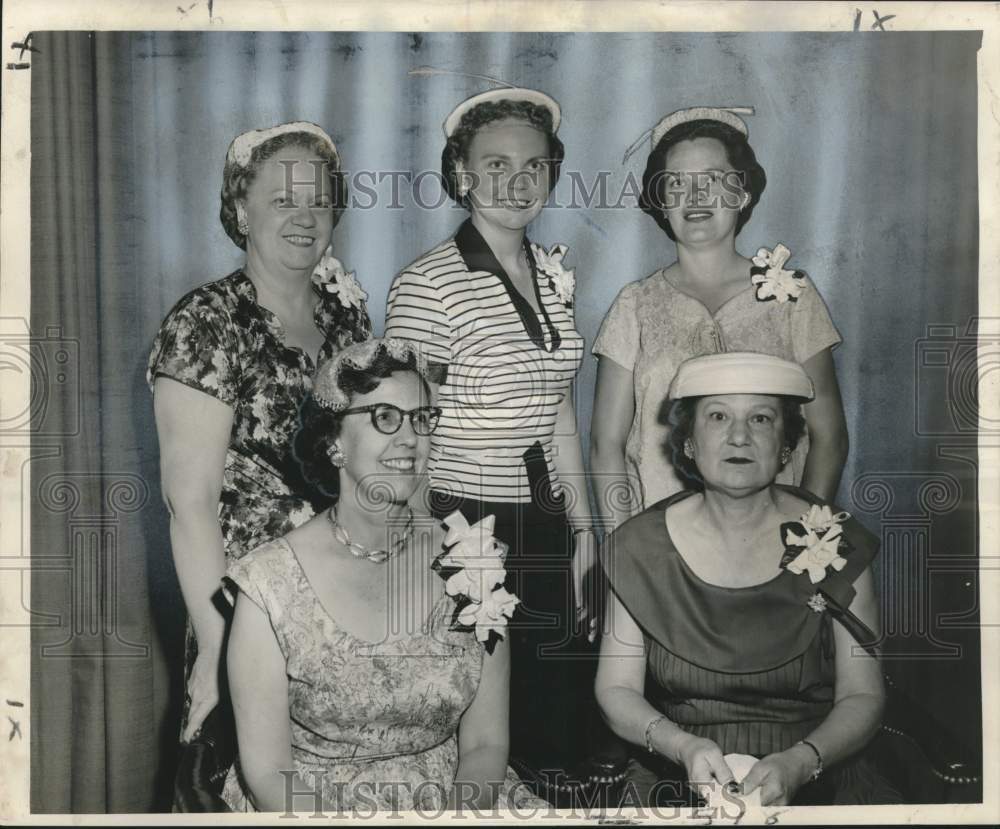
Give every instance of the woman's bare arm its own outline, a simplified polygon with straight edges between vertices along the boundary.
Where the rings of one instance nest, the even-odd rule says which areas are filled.
[[[640,501],[639,483],[628,478],[625,463],[625,447],[635,413],[635,403],[632,372],[607,357],[599,357],[598,369],[591,426],[590,447],[591,475],[598,512],[604,530],[610,532],[637,511]]]
[[[183,597],[197,637],[198,655],[188,689],[191,699],[187,728],[182,738],[189,740],[218,701],[218,670],[225,622],[210,599],[219,588],[225,568],[225,556],[218,514],[226,454],[234,412],[229,406],[210,396],[169,378],[157,377],[154,388],[154,411],[159,441],[162,493],[169,513],[171,549]]]
[[[809,431],[810,447],[801,484],[803,488],[828,501],[834,501],[849,449],[849,439],[840,391],[833,360],[830,349],[824,349],[805,362],[803,366],[812,380],[815,391],[815,399],[803,407]]]
[[[493,653],[485,655],[479,686],[473,702],[462,716],[459,729],[459,764],[454,787],[450,797],[449,808],[489,808],[495,804],[499,785],[505,780],[509,746],[509,693],[510,669],[509,646],[505,640],[497,643]]]

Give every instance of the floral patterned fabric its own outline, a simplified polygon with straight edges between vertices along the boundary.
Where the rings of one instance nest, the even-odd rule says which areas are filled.
[[[759,301],[749,275],[745,289],[711,314],[701,302],[677,288],[661,269],[644,279],[624,286],[606,316],[591,351],[596,355],[607,357],[634,373],[635,415],[626,443],[626,472],[642,486],[641,509],[684,488],[674,471],[665,447],[669,431],[665,421],[663,407],[669,386],[680,364],[690,357],[729,351],[755,351],[802,363],[825,349],[839,344],[841,340],[822,299],[812,282],[803,274],[803,287],[795,302]],[[798,484],[802,480],[809,439],[805,435],[777,481]]]
[[[267,540],[277,537],[310,518],[314,512],[290,448],[297,425],[298,405],[311,389],[314,367],[312,356],[284,344],[282,324],[274,314],[257,304],[254,285],[241,269],[224,278],[195,289],[179,301],[165,319],[156,338],[148,361],[147,380],[151,388],[157,376],[166,376],[212,396],[233,408],[233,424],[226,459],[219,514],[227,556],[238,556]],[[364,305],[345,307],[314,277],[317,296],[314,320],[326,339],[319,353],[320,363],[351,343],[364,341],[373,330]]]
[[[291,442],[297,426],[298,407],[311,388],[315,368],[312,356],[284,343],[283,328],[276,315],[257,304],[256,288],[242,270],[193,290],[180,300],[167,315],[154,341],[147,367],[147,381],[152,391],[156,377],[165,376],[214,397],[233,408],[233,419],[218,510],[226,558],[237,558],[264,541],[281,536],[314,515],[314,503],[291,452]],[[326,338],[319,352],[320,363],[349,344],[370,338],[372,327],[364,303],[344,306],[329,288],[336,276],[324,275],[312,277],[317,298],[313,319]],[[198,651],[192,627],[188,624],[185,650],[186,682]],[[182,718],[182,732],[187,722],[187,699]]]
[[[443,591],[431,608],[424,629],[379,643],[369,643],[346,630],[326,612],[286,539],[280,538],[229,564],[227,575],[244,596],[266,612],[286,663],[293,754],[296,770],[308,786],[321,786],[325,800],[339,808],[386,809],[441,809],[451,788],[458,765],[457,728],[462,715],[475,696],[481,675],[484,649],[473,633],[449,630],[455,601]],[[542,805],[509,769],[499,805]],[[236,811],[252,811],[237,769],[232,769],[222,795]]]

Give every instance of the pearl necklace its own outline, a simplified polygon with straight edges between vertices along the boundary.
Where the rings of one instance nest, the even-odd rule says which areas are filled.
[[[335,538],[350,551],[353,556],[375,563],[384,563],[403,549],[413,534],[414,518],[412,508],[407,507],[407,520],[402,535],[388,550],[370,550],[362,545],[352,541],[346,529],[338,522],[335,506],[331,506],[326,513]]]

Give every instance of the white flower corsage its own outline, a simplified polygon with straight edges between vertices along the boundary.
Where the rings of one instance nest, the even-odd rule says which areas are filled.
[[[562,261],[568,250],[567,246],[560,244],[556,244],[548,251],[535,243],[531,243],[531,248],[537,271],[547,277],[553,290],[561,302],[568,307],[572,307],[575,290],[575,269],[567,269],[563,267]]]
[[[788,248],[779,243],[772,252],[763,246],[752,259],[754,266],[751,270],[751,282],[757,286],[756,297],[758,301],[774,300],[780,303],[797,300],[805,286],[805,276],[799,271],[785,269],[784,266],[791,254]]]
[[[344,308],[361,308],[368,298],[367,294],[356,280],[355,273],[346,271],[342,263],[332,255],[332,245],[326,251],[313,272],[312,279],[320,290],[334,295]]]
[[[782,562],[783,567],[796,574],[807,573],[811,583],[816,584],[825,578],[828,566],[839,572],[848,562],[841,554],[841,546],[846,544],[840,523],[850,517],[845,511],[834,515],[828,506],[813,505],[797,522],[790,522],[782,525],[783,539],[786,549]]]
[[[471,525],[460,512],[456,511],[443,520],[447,530],[443,545],[447,551],[436,559],[433,566],[446,581],[446,593],[456,599],[454,628],[474,630],[478,640],[484,642],[488,652],[492,652],[497,640],[504,637],[507,621],[512,615],[519,599],[502,587],[507,574],[503,562],[508,547],[493,536],[495,520],[492,514]]]
[[[845,576],[836,575],[848,564],[847,556],[853,555],[854,548],[843,532],[842,523],[851,517],[847,512],[833,513],[830,507],[814,505],[797,520],[781,524],[781,536],[786,549],[779,566],[795,574],[808,577],[810,593],[803,603],[813,612],[820,616],[828,614],[840,623],[858,644],[875,657],[879,639],[871,629],[850,610],[850,603],[855,593]]]
[[[511,617],[519,599],[501,586],[493,590],[483,598],[481,602],[470,601],[459,613],[458,622],[463,625],[474,625],[477,639],[483,642],[487,642],[491,632],[495,632],[499,637],[503,638],[507,623],[507,619]]]

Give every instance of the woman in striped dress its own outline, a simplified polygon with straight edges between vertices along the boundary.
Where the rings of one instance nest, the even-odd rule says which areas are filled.
[[[431,510],[440,518],[459,508],[471,523],[493,513],[496,537],[509,545],[507,587],[523,600],[511,623],[511,758],[533,772],[570,770],[587,755],[587,718],[592,708],[594,660],[578,658],[592,653],[592,627],[584,598],[584,582],[595,561],[595,546],[571,387],[583,355],[583,340],[573,326],[573,272],[561,266],[565,248],[557,245],[548,251],[526,239],[525,229],[541,210],[557,180],[564,149],[556,134],[561,113],[555,100],[536,90],[504,88],[476,95],[460,104],[445,121],[446,146],[441,161],[448,194],[471,213],[452,238],[417,259],[395,278],[388,297],[386,335],[419,341],[428,359],[448,366],[448,376],[437,392],[443,415],[433,439],[429,464]]]

